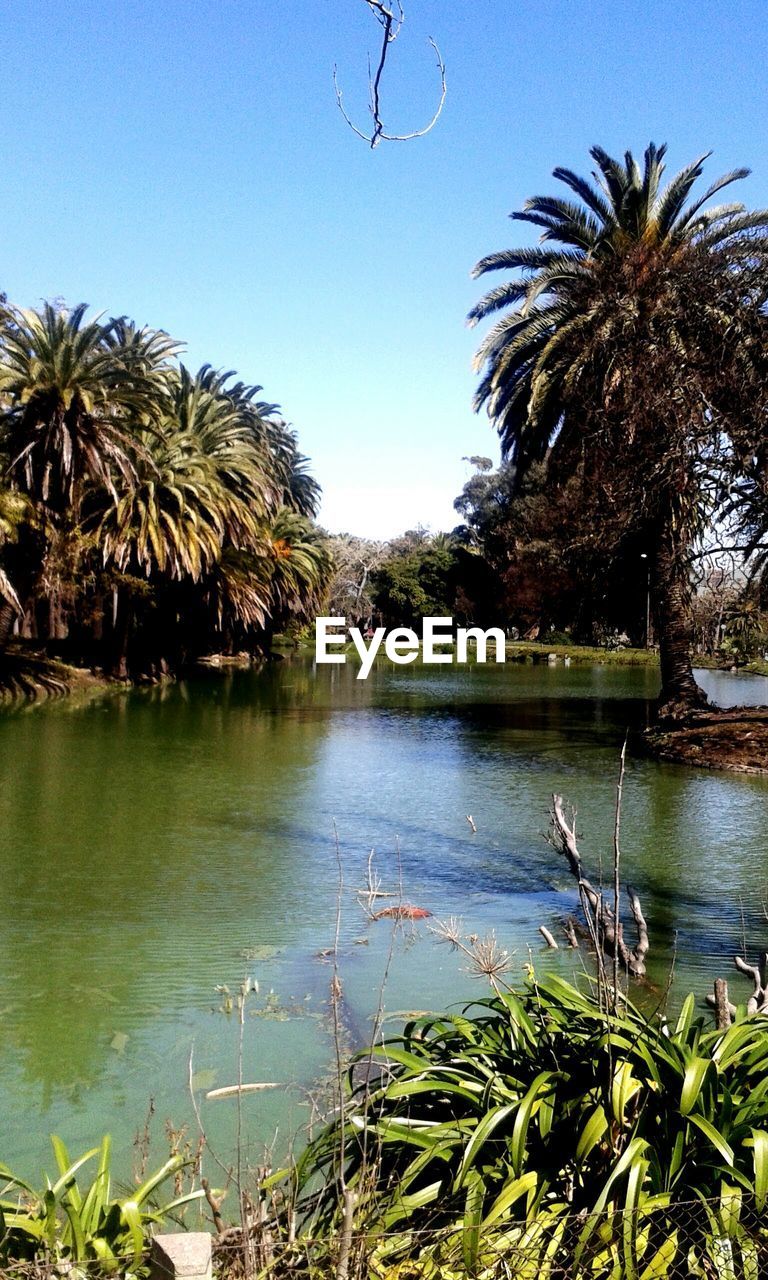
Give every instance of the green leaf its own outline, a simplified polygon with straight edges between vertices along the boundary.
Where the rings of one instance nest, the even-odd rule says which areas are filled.
[[[127,1203],[135,1203],[140,1206],[162,1182],[182,1168],[186,1162],[183,1156],[177,1155],[172,1157],[137,1189]]]
[[[137,1199],[128,1199],[121,1205],[121,1215],[128,1232],[128,1236],[133,1250],[134,1260],[140,1259],[144,1250],[144,1236],[142,1220]]]
[[[96,1175],[86,1195],[81,1214],[84,1232],[89,1235],[97,1229],[102,1217],[106,1215],[110,1192],[110,1181],[109,1166],[111,1150],[111,1138],[108,1134],[103,1137],[101,1145],[99,1163]]]
[[[699,1129],[722,1156],[726,1163],[731,1167],[734,1163],[734,1152],[728,1143],[711,1123],[702,1117],[695,1115],[689,1115],[689,1122],[695,1125]]]
[[[45,1193],[43,1198],[44,1212],[43,1216],[45,1237],[50,1248],[54,1248],[57,1231],[57,1204],[53,1189],[48,1189]]]
[[[672,1264],[678,1250],[678,1232],[674,1230],[664,1241],[650,1262],[640,1274],[640,1280],[664,1280],[672,1274]]]
[[[62,1203],[67,1217],[70,1229],[72,1242],[71,1248],[73,1257],[77,1261],[85,1261],[87,1257],[86,1237],[79,1211],[79,1207],[72,1203],[68,1196]]]
[[[625,1121],[626,1108],[629,1102],[640,1090],[642,1086],[640,1081],[635,1078],[632,1071],[632,1063],[625,1061],[619,1065],[614,1073],[611,1090],[611,1103],[613,1116],[616,1122],[623,1128]]]
[[[608,1122],[602,1105],[598,1105],[588,1119],[579,1137],[576,1148],[575,1156],[577,1163],[583,1162],[595,1146],[602,1138],[608,1127]]]
[[[51,1135],[51,1142],[58,1169],[61,1175],[65,1175],[71,1163],[66,1147],[62,1140],[56,1135]]]
[[[69,1192],[73,1189],[69,1184],[74,1184],[75,1172],[91,1159],[99,1152],[99,1147],[94,1147],[66,1168],[57,1181],[51,1189],[55,1196],[59,1197],[66,1187]]]
[[[474,1275],[476,1271],[481,1235],[481,1223],[484,1192],[484,1185],[479,1176],[475,1173],[468,1186],[463,1217],[462,1252],[465,1265],[469,1274]]]
[[[675,1029],[675,1036],[679,1036],[689,1030],[692,1024],[695,1011],[696,1001],[695,995],[691,992],[686,997],[683,1003],[677,1022]]]
[[[752,1128],[751,1132],[753,1149],[755,1207],[758,1214],[762,1213],[768,1196],[768,1132]]]
[[[505,1214],[508,1209],[522,1197],[527,1195],[536,1188],[538,1175],[535,1171],[530,1171],[508,1183],[497,1197],[483,1221],[482,1226],[484,1231]]]
[[[499,1106],[486,1113],[476,1127],[467,1144],[455,1179],[454,1190],[459,1190],[466,1180],[468,1174],[486,1142],[495,1129],[517,1110],[516,1104],[508,1104],[503,1106]]]
[[[8,1186],[15,1186],[25,1191],[37,1202],[39,1202],[39,1194],[33,1189],[31,1185],[13,1174],[9,1167],[0,1163],[0,1179],[4,1181]]]
[[[514,1171],[517,1176],[522,1175],[528,1128],[533,1111],[537,1103],[539,1093],[549,1084],[553,1077],[553,1072],[545,1071],[538,1074],[530,1086],[517,1111],[513,1128],[510,1151]]]
[[[712,1065],[711,1060],[698,1057],[692,1059],[686,1069],[681,1092],[680,1111],[683,1116],[688,1116],[692,1110],[702,1091],[703,1083]]]

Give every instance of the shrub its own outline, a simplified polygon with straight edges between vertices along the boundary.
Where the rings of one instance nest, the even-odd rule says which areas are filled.
[[[626,1003],[618,1016],[601,1009],[596,1000],[555,976],[529,983],[523,994],[501,993],[457,1014],[419,1018],[407,1025],[402,1036],[359,1056],[349,1071],[349,1092],[339,1116],[308,1146],[294,1174],[305,1229],[313,1236],[338,1234],[342,1224],[342,1184],[356,1199],[354,1231],[364,1233],[373,1266],[400,1275],[476,1274],[519,1252],[512,1274],[540,1278],[567,1267],[569,1275],[650,1277],[668,1274],[756,1274],[756,1248],[768,1233],[757,1225],[768,1195],[768,1034],[764,1020],[742,1016],[725,1032],[708,1028],[689,995],[674,1027]],[[723,1247],[730,1261],[723,1272]]]
[[[0,1267],[40,1260],[66,1263],[68,1274],[73,1275],[72,1265],[88,1263],[87,1272],[92,1276],[94,1262],[107,1273],[130,1274],[142,1261],[150,1227],[204,1193],[200,1191],[191,1192],[158,1206],[152,1200],[158,1189],[187,1163],[181,1155],[174,1156],[133,1191],[122,1197],[113,1197],[110,1172],[111,1146],[109,1135],[97,1146],[72,1162],[62,1141],[54,1136],[52,1143],[59,1175],[54,1182],[47,1178],[44,1190],[37,1190],[0,1163],[0,1168],[0,1201]],[[97,1156],[98,1160],[95,1176],[86,1188],[77,1181],[81,1170]]]

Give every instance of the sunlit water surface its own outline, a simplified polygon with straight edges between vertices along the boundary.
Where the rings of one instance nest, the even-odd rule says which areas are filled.
[[[280,1083],[281,1089],[251,1096],[244,1105],[247,1140],[254,1159],[278,1130],[277,1148],[308,1118],[307,1094],[328,1071],[332,1052],[327,1003],[339,876],[343,872],[341,938],[346,1033],[362,1043],[370,1028],[392,933],[386,921],[370,922],[356,901],[371,850],[385,890],[403,884],[404,899],[441,917],[461,916],[468,933],[495,930],[519,974],[531,951],[536,967],[576,968],[574,953],[542,951],[539,923],[558,931],[558,919],[576,906],[572,885],[545,837],[551,793],[560,792],[577,806],[584,857],[594,872],[609,865],[618,754],[625,731],[645,724],[657,689],[657,674],[644,668],[519,666],[428,669],[381,667],[359,682],[352,667],[322,667],[297,658],[268,669],[111,697],[79,709],[65,703],[0,715],[0,906],[4,979],[0,991],[0,1159],[32,1174],[48,1163],[48,1133],[57,1132],[79,1151],[110,1130],[127,1169],[130,1143],[154,1098],[156,1154],[163,1150],[162,1123],[191,1124],[189,1061],[204,1123],[223,1154],[233,1145],[234,1102],[205,1100],[205,1091],[237,1080],[238,1029],[216,988],[256,976],[261,989],[244,1026],[244,1079]],[[747,935],[756,949],[767,941],[762,904],[768,897],[765,837],[768,779],[686,769],[630,755],[625,786],[622,846],[626,875],[640,892],[651,927],[651,978],[662,989],[675,956],[675,993],[692,986],[702,995]],[[386,1011],[439,1008],[485,991],[421,923],[397,937],[384,1000]],[[701,680],[719,702],[768,702],[768,681],[701,672]]]

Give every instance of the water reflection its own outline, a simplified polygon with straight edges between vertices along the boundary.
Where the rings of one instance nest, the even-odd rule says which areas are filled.
[[[479,933],[492,926],[522,960],[539,948],[538,925],[574,908],[572,884],[543,838],[553,790],[577,804],[585,856],[594,870],[609,857],[618,751],[624,734],[645,724],[656,689],[656,674],[644,668],[480,667],[453,670],[377,667],[368,681],[356,681],[354,668],[322,667],[296,659],[257,673],[239,673],[109,699],[78,710],[63,704],[0,718],[0,917],[7,978],[0,1004],[0,1085],[8,1118],[2,1158],[40,1164],[49,1128],[85,1147],[109,1124],[118,1142],[130,1138],[154,1093],[160,1115],[189,1118],[185,1073],[191,1040],[203,1078],[231,1084],[235,1043],[213,988],[252,972],[275,993],[272,1015],[249,1023],[245,1056],[253,1078],[308,1084],[327,1064],[327,968],[317,956],[331,942],[337,885],[336,828],[345,875],[343,940],[350,1021],[364,1037],[387,947],[387,928],[366,922],[350,890],[363,882],[370,849],[387,884],[403,879],[408,898],[442,916],[459,913]],[[675,949],[678,980],[704,988],[725,967],[745,928],[760,937],[766,779],[694,771],[634,757],[629,761],[624,808],[624,866],[642,894],[651,926],[653,975],[662,985]],[[421,929],[396,954],[387,1002],[389,1008],[439,1007],[478,988]],[[284,1094],[259,1101],[257,1133],[289,1118]],[[211,1121],[227,1141],[228,1119],[221,1110]],[[563,951],[536,963],[574,964]],[[734,686],[717,677],[718,697]]]

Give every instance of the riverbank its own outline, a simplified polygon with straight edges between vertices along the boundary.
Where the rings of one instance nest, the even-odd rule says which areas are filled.
[[[768,774],[768,706],[706,711],[680,727],[651,727],[639,738],[640,751],[663,761],[716,770],[754,774]],[[19,709],[61,700],[74,709],[101,698],[110,697],[141,687],[140,683],[116,681],[97,671],[64,663],[26,645],[12,645],[0,658],[0,709]],[[506,661],[512,664],[594,666],[617,668],[657,667],[659,655],[653,650],[625,648],[613,650],[595,647],[513,640],[506,645]],[[225,673],[258,665],[248,654],[209,655],[196,661],[185,674]],[[297,649],[278,638],[274,658],[284,659]],[[737,674],[768,675],[768,663],[754,663]],[[697,663],[710,669],[721,669],[714,661],[697,658]],[[469,666],[477,663],[470,655]],[[382,658],[376,664],[389,665]]]
[[[107,676],[99,670],[74,665],[49,656],[27,644],[12,644],[0,656],[0,709],[27,705],[32,706],[66,698],[68,705],[79,706],[92,699],[174,681],[177,677],[169,675],[155,679],[119,680]],[[234,655],[212,654],[196,660],[184,673],[243,670],[259,665],[259,660],[247,654],[239,653]]]
[[[507,661],[520,661],[547,662],[553,654],[555,660],[574,664],[636,666],[658,666],[658,653],[651,649],[625,648],[609,649],[604,647],[527,641],[513,641],[506,644]]]
[[[768,707],[738,708],[700,712],[690,721],[678,727],[655,727],[646,731],[642,740],[648,753],[660,760],[713,769],[757,775],[768,775]]]
[[[52,658],[27,646],[11,645],[0,656],[0,708],[8,708],[25,704],[30,705],[66,698],[72,705],[78,705],[95,697],[125,689],[127,685],[106,679],[103,675],[86,668],[74,666]]]
[[[92,698],[141,686],[144,682],[117,681],[96,670],[69,664],[27,644],[13,644],[0,656],[0,707],[44,702],[50,699],[68,698],[78,705]],[[658,664],[658,655],[651,650],[629,648],[613,650],[596,647],[517,641],[506,644],[507,662],[547,663],[553,661],[577,665],[652,666]],[[204,656],[191,665],[190,671],[223,671],[248,669],[258,661],[249,654],[239,653],[234,655],[213,654]],[[282,659],[294,652],[307,652],[310,645],[297,645],[278,635],[274,644],[274,657]],[[354,655],[354,646],[350,645],[343,651]],[[470,653],[469,666],[475,662]]]

